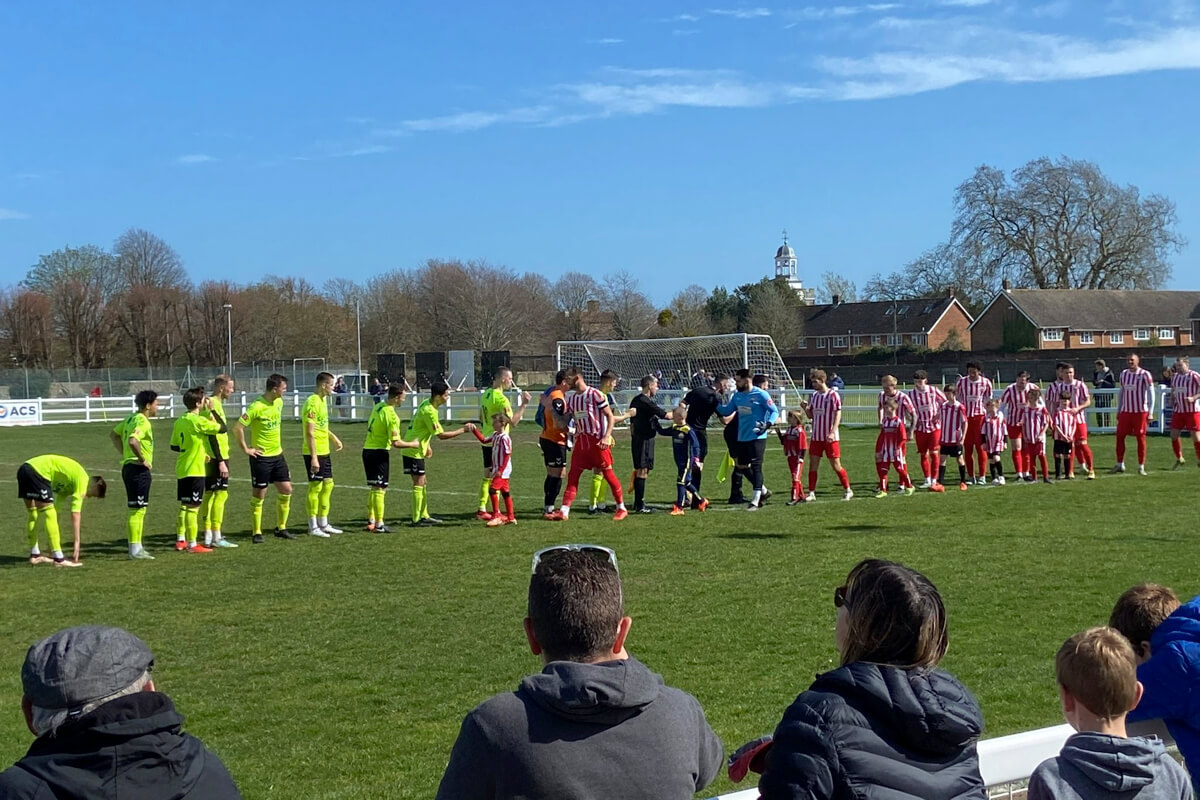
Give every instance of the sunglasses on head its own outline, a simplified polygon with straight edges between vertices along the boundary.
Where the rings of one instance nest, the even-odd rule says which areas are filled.
[[[847,607],[847,586],[840,586],[834,589],[833,600],[835,608]]]
[[[574,551],[584,553],[612,564],[613,568],[619,572],[615,551],[606,547],[590,544],[565,544],[548,547],[533,553],[531,573],[535,573],[540,563],[561,554]]]

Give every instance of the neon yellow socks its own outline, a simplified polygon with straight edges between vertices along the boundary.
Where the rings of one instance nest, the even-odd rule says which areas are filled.
[[[372,522],[383,522],[385,515],[385,503],[386,491],[378,488],[371,488],[368,494],[368,519]]]
[[[282,529],[286,528],[290,511],[290,507],[291,495],[278,494],[277,497],[277,529]]]
[[[251,495],[250,501],[252,528],[253,533],[261,535],[262,531],[262,515],[264,500],[265,499]]]
[[[318,481],[316,482],[309,482],[306,497],[306,506],[308,517],[312,520],[318,516],[318,509],[320,501],[320,495],[324,481]]]
[[[491,483],[491,478],[484,478],[481,483],[479,498],[479,509],[485,511],[487,510]]]
[[[331,479],[327,479],[322,482],[318,496],[317,515],[319,519],[327,519],[331,509],[331,500],[335,482]]]
[[[31,552],[38,550],[38,546],[37,523],[39,515],[39,509],[35,506],[31,506],[27,511],[27,521],[26,526],[28,546],[31,548]]]
[[[212,505],[210,509],[210,518],[209,523],[214,533],[219,533],[222,529],[225,507],[228,497],[228,492],[223,490],[212,492]]]
[[[191,506],[181,506],[178,518],[177,530],[178,538],[187,542],[189,546],[195,546],[197,542],[199,518],[199,507]]]
[[[56,557],[59,557],[61,553],[61,539],[56,509],[52,504],[40,510],[40,515],[44,519],[46,529],[48,536],[50,549],[54,552]]]
[[[181,505],[177,516],[177,541],[187,541],[187,525],[188,507]]]
[[[592,483],[590,499],[590,507],[597,507],[602,499],[604,486],[604,480],[602,474],[594,474]]]
[[[147,508],[132,509],[129,515],[128,522],[128,543],[131,545],[141,545],[145,519]]]
[[[426,486],[413,486],[412,517],[412,522],[418,522],[426,516]]]

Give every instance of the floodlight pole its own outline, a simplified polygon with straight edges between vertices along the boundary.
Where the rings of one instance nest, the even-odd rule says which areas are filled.
[[[227,321],[227,364],[230,377],[232,377],[233,373],[232,344],[232,331],[231,318],[232,304],[226,303],[222,306],[226,313]]]
[[[355,300],[356,320],[357,352],[357,367],[356,384],[362,380],[361,328],[360,299],[356,296]]]

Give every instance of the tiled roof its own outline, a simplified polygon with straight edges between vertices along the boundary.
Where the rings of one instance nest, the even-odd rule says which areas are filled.
[[[1012,289],[1007,293],[1014,304],[1041,328],[1063,328],[1086,331],[1126,330],[1136,327],[1187,326],[1189,319],[1200,318],[1200,291],[1110,290]]]
[[[929,331],[954,300],[950,297],[941,297],[909,299],[905,300],[861,302],[804,306],[801,310],[805,317],[805,337],[847,335],[881,335],[893,333],[917,333]]]

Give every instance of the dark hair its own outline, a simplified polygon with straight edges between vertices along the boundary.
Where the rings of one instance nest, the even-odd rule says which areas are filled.
[[[203,400],[205,395],[205,391],[203,387],[192,387],[184,392],[182,397],[185,408],[189,410],[193,410],[197,408]]]
[[[107,491],[107,483],[103,477],[98,475],[96,475],[91,477],[91,483],[95,488],[96,492],[95,496],[99,499],[105,498]]]
[[[324,371],[317,374],[315,380],[315,384],[319,384],[326,381],[334,381],[336,377],[332,374]]]
[[[943,386],[943,393],[948,393],[956,395],[956,385],[954,384],[948,383]]]
[[[914,372],[912,376],[914,380],[928,380],[928,375],[927,371],[923,369],[919,369]]]
[[[845,589],[848,624],[844,651],[841,656],[843,665],[862,661],[908,668],[932,668],[940,662],[949,645],[945,607],[936,587],[922,574],[898,563],[876,559],[864,559],[852,569],[847,579]]]
[[[1149,642],[1155,629],[1180,606],[1179,600],[1171,589],[1154,583],[1142,583],[1131,588],[1122,594],[1116,603],[1110,616],[1109,625],[1124,635],[1140,653],[1143,643]]]
[[[600,657],[612,647],[617,629],[624,614],[620,578],[613,564],[590,553],[578,551],[562,551],[540,561],[530,581],[528,596],[528,613],[534,633],[548,660],[585,661]]]
[[[1023,376],[1024,377],[1029,378],[1029,374],[1027,370],[1022,370],[1017,373],[1017,377],[1019,378]]]
[[[564,369],[560,369],[555,376],[555,385],[563,383],[566,379],[568,371]]]
[[[446,395],[450,388],[447,382],[443,380],[432,381],[430,388],[431,396],[441,396]]]
[[[737,379],[747,380],[751,378],[751,374],[749,370],[743,368],[736,371],[735,375]]]
[[[280,374],[271,374],[266,381],[266,391],[271,391],[280,388],[288,383],[287,377]]]
[[[973,368],[977,370],[982,371],[979,363],[974,361],[966,362],[966,369],[970,370]]]
[[[390,399],[400,396],[406,392],[406,387],[404,383],[399,383],[390,385],[387,391],[387,397]]]
[[[648,388],[652,383],[656,383],[658,379],[654,375],[648,374],[641,378],[640,385],[642,389]]]
[[[767,376],[763,374],[755,374],[752,379],[752,384],[756,387],[761,387],[767,384],[768,380]]]
[[[1055,369],[1057,370],[1069,368],[1071,365],[1064,361],[1060,361],[1056,363]]]
[[[135,404],[138,410],[142,410],[154,402],[158,397],[158,392],[147,389],[137,392],[135,399]]]
[[[619,380],[619,376],[618,373],[611,369],[606,369],[600,373],[600,379],[602,382],[612,380]]]
[[[729,377],[728,375],[722,372],[717,372],[714,376],[714,381],[718,383],[728,379]]]
[[[233,378],[227,374],[218,374],[213,380],[214,390],[217,387],[226,385],[233,382]]]

